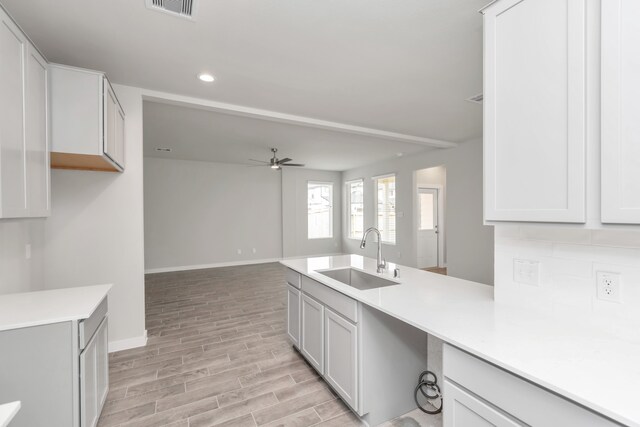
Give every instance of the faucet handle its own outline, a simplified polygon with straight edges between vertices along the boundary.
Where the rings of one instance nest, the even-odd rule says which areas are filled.
[[[397,267],[395,269],[394,268],[393,277],[397,279],[398,278],[400,278],[400,269],[401,268]]]
[[[380,267],[384,269],[385,269],[387,268],[387,264],[386,259],[383,258],[381,261],[381,263]]]

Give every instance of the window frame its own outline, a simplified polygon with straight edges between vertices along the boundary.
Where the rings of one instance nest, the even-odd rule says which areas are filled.
[[[307,209],[306,218],[307,216],[307,240],[322,240],[333,239],[335,234],[334,232],[335,226],[334,215],[334,211],[335,199],[334,182],[317,181],[309,180],[307,183],[306,201]],[[309,187],[312,185],[325,185],[330,187],[331,194],[330,211],[329,220],[330,218],[330,227],[329,225],[330,232],[330,236],[314,237],[309,237]]]
[[[394,177],[394,190],[396,194],[396,201],[395,199],[396,206],[394,206],[394,219],[396,227],[394,235],[394,240],[392,241],[385,240],[382,231],[381,234],[381,238],[382,244],[393,246],[397,245],[397,181],[397,177],[395,173],[391,173],[387,174],[371,177],[374,182],[374,219],[375,227],[380,230],[378,219],[379,215],[378,206],[378,181],[384,179]]]
[[[350,186],[355,183],[362,183],[362,227],[363,231],[362,234],[364,234],[365,214],[366,205],[365,200],[365,191],[364,178],[359,178],[351,180],[345,182],[346,190],[346,232],[346,237],[347,239],[360,241],[362,239],[362,235],[359,237],[352,237],[351,228],[351,188]]]

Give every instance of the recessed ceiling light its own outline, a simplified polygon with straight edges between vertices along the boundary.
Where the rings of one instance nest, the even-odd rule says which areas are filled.
[[[204,81],[202,82],[210,83],[214,81],[215,80],[214,76],[208,73],[200,73],[198,76],[199,80]]]
[[[405,154],[402,152],[398,152],[396,153],[397,157],[401,157]]]

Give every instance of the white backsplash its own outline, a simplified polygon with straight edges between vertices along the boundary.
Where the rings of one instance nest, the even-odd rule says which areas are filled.
[[[553,226],[506,226],[495,226],[495,298],[497,302],[531,307],[549,313],[572,317],[579,321],[586,322],[609,331],[624,339],[640,343],[640,231],[630,230],[591,230],[575,228],[561,228]],[[616,272],[621,274],[621,303],[598,300],[596,296],[596,275],[598,271]],[[513,264],[514,258],[540,262],[540,278],[538,287],[515,282]]]

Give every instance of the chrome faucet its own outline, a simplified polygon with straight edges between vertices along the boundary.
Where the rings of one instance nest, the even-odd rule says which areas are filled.
[[[362,240],[360,246],[361,249],[364,249],[366,245],[366,239],[368,235],[372,231],[376,233],[378,238],[377,257],[377,273],[383,273],[386,267],[386,261],[382,257],[382,240],[380,231],[374,227],[370,227],[364,232]]]

